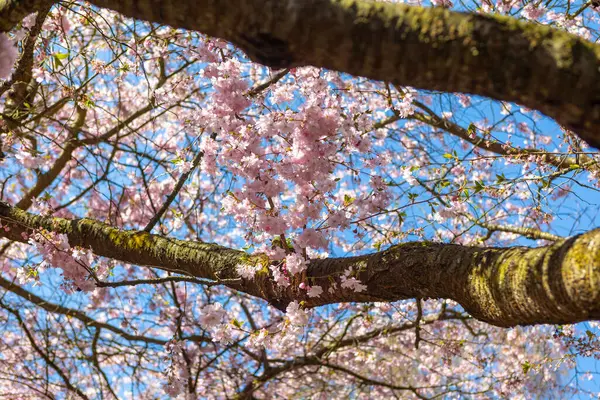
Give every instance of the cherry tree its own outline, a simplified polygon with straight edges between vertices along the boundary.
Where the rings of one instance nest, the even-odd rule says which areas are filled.
[[[591,392],[583,382],[596,373],[575,368],[581,357],[600,357],[600,231],[596,229],[600,162],[600,45],[596,44],[600,19],[595,2],[489,2],[415,1],[408,4],[328,0],[169,1],[95,0],[90,3],[17,0],[0,3],[0,183],[0,393],[7,398],[441,398],[567,397]]]

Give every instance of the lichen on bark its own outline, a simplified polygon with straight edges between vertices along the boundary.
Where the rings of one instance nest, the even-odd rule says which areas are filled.
[[[229,287],[263,299],[282,310],[290,301],[301,300],[308,307],[344,302],[391,301],[414,298],[436,298],[451,299],[459,303],[476,318],[495,325],[508,326],[548,323],[570,323],[600,318],[600,229],[538,248],[515,247],[509,248],[485,248],[430,242],[404,243],[377,253],[357,257],[316,259],[311,261],[306,272],[306,281],[322,287],[323,293],[320,297],[312,298],[291,286],[286,288],[278,286],[269,273],[257,274],[252,281],[238,276],[236,266],[249,260],[247,253],[214,244],[173,239],[140,231],[127,231],[90,219],[72,220],[31,214],[0,202],[0,221],[9,231],[0,230],[0,236],[27,243],[27,234],[36,229],[44,229],[68,235],[70,244],[92,249],[95,254],[124,262],[152,267],[211,280]],[[349,269],[368,287],[364,293],[340,286],[340,277]],[[259,256],[261,264],[266,261]]]

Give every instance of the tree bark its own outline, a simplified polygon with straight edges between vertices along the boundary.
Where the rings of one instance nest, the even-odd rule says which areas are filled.
[[[509,17],[451,12],[442,8],[425,8],[362,0],[91,0],[95,5],[112,9],[127,16],[198,31],[227,40],[243,49],[252,60],[277,68],[310,65],[429,90],[470,93],[521,104],[544,113],[575,132],[590,145],[600,149],[600,45],[591,43],[571,34],[542,25],[524,22]],[[46,2],[40,0],[0,0],[0,29],[5,31],[15,24],[19,15],[24,16]]]
[[[475,318],[499,326],[529,325],[546,323],[563,324],[600,318],[600,228],[544,247],[483,248],[428,242],[405,243],[374,254],[355,257],[310,260],[305,280],[308,284],[321,286],[325,292],[318,298],[309,298],[298,286],[301,278],[296,275],[288,288],[277,286],[268,272],[265,256],[249,256],[243,252],[210,243],[179,240],[138,231],[121,230],[91,219],[72,220],[32,214],[0,202],[0,221],[7,229],[0,229],[0,237],[27,243],[25,235],[43,229],[67,235],[71,246],[90,248],[96,255],[134,264],[149,266],[219,282],[226,286],[263,299],[282,310],[293,300],[303,301],[306,308],[344,302],[394,301],[412,298],[438,298],[455,300]],[[369,288],[360,294],[340,285],[340,278],[349,267],[353,275]],[[235,267],[242,263],[265,263],[265,269],[250,280],[240,278]]]
[[[44,9],[50,6],[56,2],[52,0],[0,0],[0,32],[7,32],[24,19],[27,15]]]

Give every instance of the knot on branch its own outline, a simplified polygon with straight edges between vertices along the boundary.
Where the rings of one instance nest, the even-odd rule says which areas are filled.
[[[278,69],[291,67],[294,61],[294,57],[290,50],[287,42],[271,35],[267,33],[258,33],[254,34],[241,34],[236,43],[248,56],[252,60],[269,67]]]

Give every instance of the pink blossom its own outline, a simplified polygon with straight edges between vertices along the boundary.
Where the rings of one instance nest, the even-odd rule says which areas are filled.
[[[221,343],[225,345],[232,343],[234,339],[233,335],[232,326],[229,324],[220,324],[216,326],[211,330],[211,336],[213,341],[216,342]]]
[[[199,323],[203,328],[207,330],[219,325],[226,315],[226,312],[220,303],[215,303],[204,306],[200,311]]]
[[[46,163],[43,158],[39,156],[32,156],[30,152],[26,151],[21,151],[15,154],[15,158],[23,167],[28,168],[35,169],[42,166]]]
[[[418,182],[416,178],[414,177],[412,172],[410,168],[404,168],[402,171],[402,176],[403,178],[409,185],[414,186],[418,184]]]
[[[53,267],[61,269],[65,280],[64,289],[68,292],[78,289],[84,291],[93,291],[95,288],[94,280],[89,279],[89,271],[94,258],[90,251],[78,250],[74,252],[71,248],[67,235],[63,234],[53,233],[42,234],[37,232],[29,237],[29,243],[37,248],[38,253],[42,255],[45,263]]]
[[[354,277],[349,277],[352,272],[352,268],[348,268],[340,278],[341,280],[341,287],[344,288],[350,289],[358,293],[367,290],[367,286],[363,284],[359,280]]]
[[[13,65],[17,59],[18,53],[17,49],[13,43],[6,34],[0,32],[0,79],[8,79],[12,73]]]
[[[453,2],[450,0],[432,0],[432,3],[436,6],[450,8],[453,6]]]
[[[471,100],[469,96],[464,94],[458,94],[457,96],[459,100],[459,103],[464,107],[469,107],[471,104]]]
[[[356,292],[361,292],[366,290],[367,286],[362,284],[360,281],[353,277],[347,278],[343,276],[342,275],[342,280],[341,287],[344,288],[348,288]]]
[[[60,16],[60,23],[59,21],[60,26],[63,31],[63,32],[67,33],[69,32],[71,28],[71,24],[69,20],[65,14],[63,12]]]
[[[307,312],[300,307],[298,301],[293,301],[287,306],[286,311],[286,316],[292,325],[303,326],[308,324],[308,319],[309,317]]]
[[[239,264],[235,267],[237,272],[242,278],[250,280],[254,279],[255,274],[263,267],[259,264],[255,265],[247,264]]]
[[[300,247],[304,248],[311,247],[317,249],[321,248],[326,250],[328,243],[323,234],[311,228],[309,228],[304,230],[300,236],[296,240],[296,241]]]
[[[546,10],[543,6],[537,6],[532,2],[531,2],[524,7],[521,13],[526,18],[532,20],[536,20],[540,18],[545,14]]]
[[[287,287],[290,285],[289,279],[282,273],[280,267],[276,265],[272,265],[268,268],[270,269],[274,279],[278,286]]]
[[[308,289],[307,294],[310,298],[313,298],[320,297],[320,296],[323,292],[323,290],[321,286],[320,286],[314,285],[316,286],[312,286]]]
[[[292,93],[293,88],[292,86],[284,85],[279,85],[272,93],[272,97],[274,102],[276,103],[280,103],[289,102],[293,99],[293,91]]]
[[[51,75],[49,71],[47,71],[44,67],[41,67],[37,68],[32,68],[32,72],[33,76],[36,80],[39,83],[46,82],[51,80]]]
[[[25,17],[22,21],[22,26],[29,29],[33,27],[35,25],[36,15],[37,17],[37,12],[35,13],[29,14],[29,15]]]
[[[263,348],[269,344],[269,333],[267,329],[260,329],[260,330],[253,332],[246,343],[246,346],[250,348]]]
[[[293,253],[286,256],[285,261],[286,269],[291,275],[295,275],[302,272],[306,270],[307,266],[307,262],[300,254]]]

